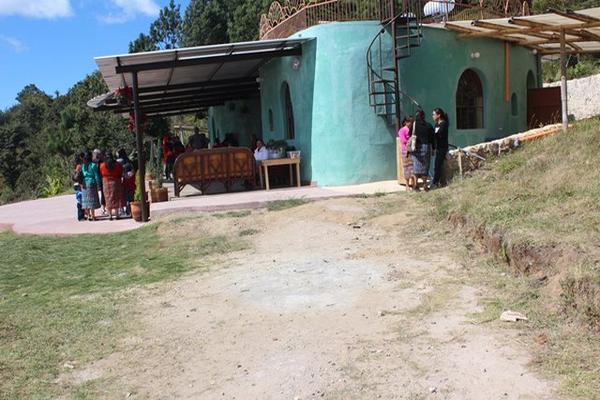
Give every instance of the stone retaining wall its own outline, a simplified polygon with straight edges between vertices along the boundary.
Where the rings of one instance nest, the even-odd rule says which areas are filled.
[[[561,124],[555,124],[513,135],[500,139],[463,148],[465,152],[478,155],[486,159],[508,153],[517,148],[524,142],[525,142],[560,133],[562,128]],[[455,175],[459,172],[459,150],[451,150],[447,157],[448,168],[446,168],[446,178],[448,179]],[[462,171],[465,173],[478,169],[483,165],[484,161],[469,156],[462,153]]]

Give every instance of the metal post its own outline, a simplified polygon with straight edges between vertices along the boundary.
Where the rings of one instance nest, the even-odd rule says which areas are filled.
[[[505,42],[504,44],[505,56],[505,101],[506,103],[510,102],[511,98],[510,87],[510,46],[509,42]]]
[[[401,128],[401,121],[400,88],[398,55],[397,50],[398,50],[397,35],[397,20],[394,19],[391,25],[392,35],[392,55],[394,66],[393,75],[394,73],[394,92],[395,100],[394,104],[396,132]],[[391,17],[396,18],[396,1],[391,1]],[[403,6],[403,10],[407,15],[403,17],[409,18],[407,7]],[[404,0],[403,5],[406,5],[406,0]]]
[[[132,74],[132,90],[134,106],[135,131],[136,137],[136,144],[138,156],[138,168],[139,182],[136,183],[141,186],[142,199],[141,203],[142,218],[142,222],[147,222],[149,218],[147,204],[147,197],[145,183],[145,161],[143,137],[143,131],[141,125],[141,111],[139,102],[138,83],[138,77],[137,72],[133,71]]]
[[[462,160],[462,149],[458,148],[458,162],[460,178],[462,181],[463,177],[463,173]]]
[[[561,93],[562,115],[562,128],[563,132],[567,132],[568,128],[568,104],[567,81],[567,65],[566,42],[566,36],[565,29],[561,29],[560,38],[560,53],[561,75]]]

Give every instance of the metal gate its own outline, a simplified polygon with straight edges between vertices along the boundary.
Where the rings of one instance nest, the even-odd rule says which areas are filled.
[[[531,130],[543,126],[551,124],[560,123],[561,119],[561,92],[560,87],[549,87],[547,88],[542,88],[528,89],[527,105],[528,125]]]

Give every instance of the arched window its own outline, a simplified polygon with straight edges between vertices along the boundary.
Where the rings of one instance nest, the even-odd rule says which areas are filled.
[[[295,130],[293,108],[292,101],[289,86],[285,81],[282,86],[282,93],[284,113],[284,117],[285,139],[295,139]]]
[[[531,70],[528,72],[527,79],[527,88],[529,89],[533,89],[537,87],[536,79],[535,78],[534,74]]]
[[[462,75],[459,80],[456,96],[457,125],[457,129],[479,129],[484,128],[484,112],[483,87],[480,79],[478,75],[475,71],[468,69]]]
[[[272,109],[269,109],[268,112],[268,119],[270,133],[274,131],[274,120],[273,113]]]

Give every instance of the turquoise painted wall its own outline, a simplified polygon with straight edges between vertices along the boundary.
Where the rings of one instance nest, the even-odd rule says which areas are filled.
[[[283,87],[284,81],[288,84],[291,96],[295,127],[295,139],[287,141],[289,145],[293,146],[302,153],[301,175],[302,181],[312,181],[312,167],[315,162],[313,144],[313,104],[316,50],[317,44],[315,40],[305,43],[302,56],[297,58],[300,62],[299,68],[294,69],[293,64],[295,57],[286,57],[274,59],[260,69],[261,88],[262,137],[266,144],[269,140],[279,140],[286,139],[284,98],[283,93]]]
[[[518,115],[512,115],[512,102],[505,102],[505,57],[504,42],[490,39],[465,39],[452,32],[425,26],[422,46],[413,50],[412,56],[402,60],[400,64],[402,89],[419,102],[426,111],[426,116],[430,118],[431,110],[436,107],[441,107],[447,112],[451,121],[450,142],[460,146],[478,143],[491,138],[498,138],[525,130],[527,126],[527,76],[530,71],[537,77],[537,57],[528,49],[518,46],[510,45],[510,94],[516,94]],[[456,92],[459,79],[463,72],[470,68],[477,72],[483,84],[484,98],[484,128],[473,130],[456,130]],[[479,58],[470,57],[475,53],[479,53]]]
[[[375,115],[368,103],[366,49],[380,28],[376,21],[325,24],[312,27],[292,37],[317,38],[304,45],[300,68],[293,71],[291,57],[272,61],[261,69],[261,94],[264,138],[283,138],[283,125],[284,119],[281,95],[281,83],[286,80],[290,86],[296,126],[296,141],[289,141],[303,152],[303,180],[310,180],[322,185],[343,185],[395,178],[395,144],[394,130],[382,118]],[[267,132],[269,108],[274,112],[274,132]]]
[[[283,90],[284,81],[289,85],[294,113],[296,138],[287,142],[303,152],[302,179],[326,186],[344,185],[396,178],[395,145],[395,127],[376,114],[369,105],[366,57],[367,48],[380,29],[379,23],[374,21],[325,24],[311,27],[292,37],[314,38],[304,45],[299,67],[294,69],[294,57],[274,59],[260,69],[261,97],[250,108],[250,114],[239,116],[239,106],[232,114],[226,106],[213,108],[209,113],[209,131],[219,130],[223,138],[226,131],[243,132],[241,136],[249,137],[253,133],[267,141],[285,139]],[[517,115],[512,115],[511,103],[504,100],[504,42],[488,39],[461,39],[455,33],[425,26],[422,46],[414,49],[412,57],[400,61],[402,90],[420,102],[429,120],[432,108],[440,107],[447,111],[451,120],[450,142],[461,146],[511,134],[526,129],[527,77],[530,70],[538,80],[537,58],[527,49],[511,45],[511,96],[515,92],[517,100]],[[454,123],[456,119],[455,99],[458,81],[462,73],[469,68],[474,69],[482,79],[484,94],[484,129],[458,131]],[[391,65],[391,39],[383,49],[383,56]],[[471,53],[480,53],[480,58],[472,59]]]
[[[222,106],[218,106],[209,108],[208,117],[208,126],[211,143],[218,136],[222,141],[227,133],[233,133],[238,139],[240,146],[250,147],[252,134],[260,137],[262,131],[261,110],[260,98],[253,98],[227,102]]]

